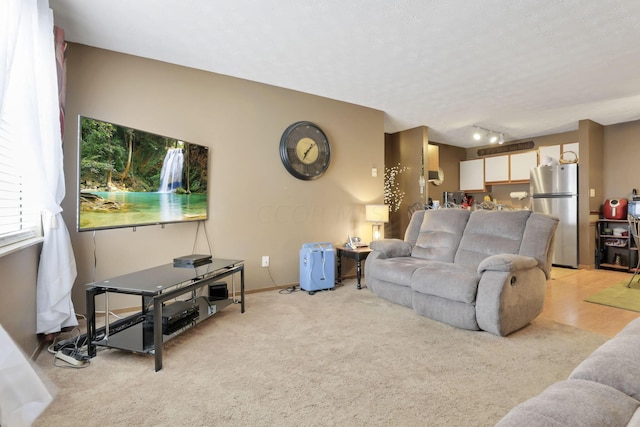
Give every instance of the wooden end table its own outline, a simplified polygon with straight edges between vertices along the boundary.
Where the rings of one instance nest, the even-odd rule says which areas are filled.
[[[341,260],[343,256],[349,258],[356,260],[357,276],[357,289],[361,289],[362,263],[367,257],[371,253],[371,249],[368,247],[361,247],[354,249],[349,248],[344,245],[340,245],[335,248],[337,257],[337,281],[338,283],[342,281],[342,264]]]

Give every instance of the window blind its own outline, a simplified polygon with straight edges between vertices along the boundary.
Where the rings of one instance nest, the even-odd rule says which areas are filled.
[[[26,163],[20,158],[21,154],[16,142],[12,142],[10,126],[3,120],[0,124],[0,247],[5,246],[41,235],[40,228],[40,219],[33,203],[34,195],[27,183],[26,170],[18,165]]]

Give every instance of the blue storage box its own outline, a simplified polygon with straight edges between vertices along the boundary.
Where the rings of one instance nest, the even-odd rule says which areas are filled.
[[[312,294],[319,290],[332,289],[335,287],[335,250],[331,243],[325,242],[319,243],[305,243],[300,250],[300,286],[301,290],[307,291]]]

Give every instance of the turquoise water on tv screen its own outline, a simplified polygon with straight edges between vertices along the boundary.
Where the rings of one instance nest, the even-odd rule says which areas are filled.
[[[87,206],[82,204],[78,221],[80,230],[122,227],[184,221],[193,221],[206,219],[207,209],[207,194],[183,194],[152,192],[95,192],[90,192],[103,198],[103,202],[98,206]]]

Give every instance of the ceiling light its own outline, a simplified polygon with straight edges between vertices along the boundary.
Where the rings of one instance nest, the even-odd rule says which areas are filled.
[[[481,141],[484,137],[488,143],[493,144],[497,143],[502,144],[505,142],[504,137],[504,133],[488,129],[475,125],[474,126],[473,139],[476,141]]]

